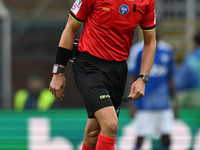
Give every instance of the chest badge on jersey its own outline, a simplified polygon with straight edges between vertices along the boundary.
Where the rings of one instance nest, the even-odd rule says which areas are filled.
[[[129,12],[129,7],[126,5],[124,4],[120,6],[119,10],[120,14],[125,15]]]

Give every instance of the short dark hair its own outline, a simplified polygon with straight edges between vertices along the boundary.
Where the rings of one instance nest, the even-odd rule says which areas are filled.
[[[200,44],[200,31],[199,29],[197,33],[196,31],[196,34],[194,36],[194,40],[199,46]]]

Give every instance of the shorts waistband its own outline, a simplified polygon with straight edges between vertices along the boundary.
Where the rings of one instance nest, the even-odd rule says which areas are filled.
[[[89,59],[91,59],[103,62],[112,63],[123,63],[127,61],[113,61],[99,58],[88,53],[83,53],[79,51],[78,50],[77,55],[85,57]]]

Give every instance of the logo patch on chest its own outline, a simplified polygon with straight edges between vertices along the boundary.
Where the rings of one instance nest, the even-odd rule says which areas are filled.
[[[119,10],[120,14],[125,15],[129,12],[129,7],[126,5],[124,4],[120,6]]]

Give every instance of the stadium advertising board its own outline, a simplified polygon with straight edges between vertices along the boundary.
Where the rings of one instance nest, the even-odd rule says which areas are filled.
[[[0,116],[0,150],[56,150],[81,150],[81,146],[83,139],[84,128],[86,123],[86,118],[87,116],[85,110],[81,109],[71,109],[69,110],[54,110],[45,112],[31,111],[18,112],[12,111],[1,111]],[[188,149],[199,150],[200,148],[200,110],[182,110],[179,119],[174,122],[174,126],[172,136],[172,150],[190,150]],[[120,126],[117,140],[116,145],[116,150],[132,150],[135,136],[134,133],[134,122],[129,118],[128,113],[126,109],[122,109],[120,116],[120,120],[119,125]],[[157,146],[154,138],[154,141],[146,140],[143,146],[143,150],[149,150],[153,147]]]

